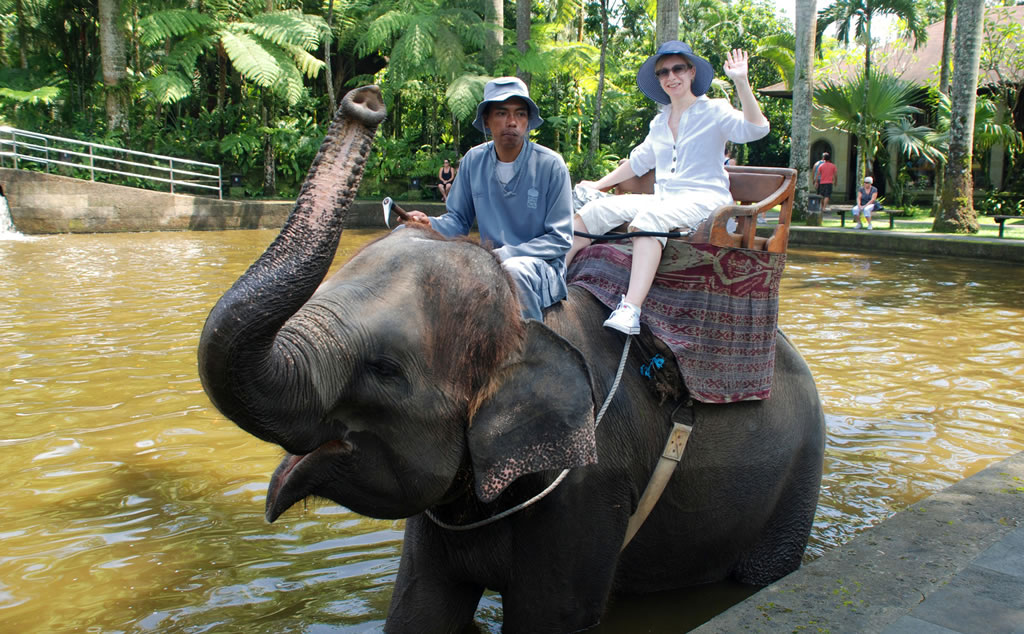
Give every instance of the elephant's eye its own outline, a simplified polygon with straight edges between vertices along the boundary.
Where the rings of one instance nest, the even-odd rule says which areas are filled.
[[[380,378],[387,379],[399,378],[402,374],[400,365],[392,359],[384,358],[376,358],[367,362],[367,367],[369,371],[375,374]]]

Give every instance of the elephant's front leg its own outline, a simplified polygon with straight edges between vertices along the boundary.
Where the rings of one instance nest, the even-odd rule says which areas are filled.
[[[566,573],[564,562],[550,563],[560,569],[555,579],[544,579],[544,575],[551,575],[551,571],[538,570],[535,574],[527,574],[502,594],[503,633],[556,634],[582,631],[598,625],[604,612],[612,584],[614,569],[615,553],[597,554],[594,563],[577,561],[569,565],[576,565],[579,570]]]
[[[410,632],[419,634],[459,632],[471,623],[483,589],[481,585],[465,581],[454,576],[451,572],[442,547],[425,535],[420,523],[429,522],[422,514],[407,520],[403,551],[385,626],[385,631],[396,633]]]
[[[621,510],[629,504],[576,504],[588,497],[584,492],[576,492],[574,500],[552,500],[551,508],[544,511],[547,521],[536,519],[521,524],[513,530],[515,556],[509,560],[508,584],[502,589],[503,633],[576,632],[596,626],[600,622],[613,586],[618,557],[628,516]]]

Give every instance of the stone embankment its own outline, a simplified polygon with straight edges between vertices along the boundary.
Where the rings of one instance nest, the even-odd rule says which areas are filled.
[[[30,234],[249,229],[282,227],[295,202],[290,200],[218,200],[213,197],[173,194],[87,181],[37,172],[0,168],[0,187],[7,199],[16,231]],[[958,257],[995,259],[1010,263],[1024,263],[1024,240],[928,234],[883,230],[868,232],[850,228],[812,227],[792,225],[789,243],[793,246]],[[361,228],[383,228],[382,209],[379,200],[357,200],[352,204],[345,226]],[[441,202],[397,200],[404,207],[421,210],[430,215],[442,214],[445,206]],[[759,232],[771,231],[768,227],[760,227]]]
[[[213,197],[168,193],[94,182],[51,174],[6,168],[0,168],[0,187],[8,202],[15,228],[23,234],[84,233],[280,228],[295,204],[292,200],[261,201],[219,200]],[[352,227],[383,226],[380,201],[356,201],[350,211],[347,225]],[[430,214],[438,213],[443,206],[439,203],[423,202],[414,206]]]
[[[993,465],[909,507],[757,593],[693,631],[701,634],[805,632],[907,634],[928,633],[995,633],[1018,634],[1024,631],[1024,451]]]

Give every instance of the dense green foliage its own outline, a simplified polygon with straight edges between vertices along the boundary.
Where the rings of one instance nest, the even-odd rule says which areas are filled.
[[[225,175],[240,174],[246,195],[294,197],[324,135],[336,102],[350,88],[369,83],[380,85],[390,114],[382,126],[364,177],[362,195],[430,196],[432,189],[410,190],[411,183],[432,184],[444,157],[454,161],[485,137],[471,125],[485,82],[495,75],[526,74],[545,121],[532,138],[564,155],[574,180],[600,177],[644,137],[656,106],[635,88],[635,69],[654,50],[655,2],[648,0],[606,0],[608,30],[599,126],[595,126],[602,30],[601,3],[590,0],[538,0],[531,3],[530,37],[525,52],[516,48],[516,3],[505,2],[504,45],[499,52],[485,50],[491,40],[481,0],[102,0],[0,0],[0,125],[218,164]],[[832,125],[856,135],[871,152],[862,161],[886,160],[892,150],[903,160],[943,164],[950,107],[938,100],[928,109],[939,117],[926,121],[916,109],[926,103],[917,90],[875,72],[850,80],[819,83],[816,98]],[[679,8],[679,36],[708,58],[718,74],[709,96],[734,99],[721,67],[730,48],[744,48],[752,53],[750,82],[756,89],[792,79],[794,36],[791,25],[777,18],[771,0],[681,0]],[[975,150],[1006,146],[1010,187],[1024,186],[1019,165],[1024,149],[1009,111],[1020,110],[1022,26],[1013,22],[987,24],[982,66],[987,72],[1010,72],[988,99],[979,100]],[[822,11],[818,26],[837,25],[839,39],[856,46],[866,10],[905,17],[899,30],[920,35],[920,26],[942,17],[942,0],[894,0],[866,5],[860,0],[843,0]],[[791,101],[763,96],[758,100],[773,129],[766,139],[731,150],[741,164],[788,165]],[[100,39],[113,31],[123,40],[128,72],[118,86],[105,84]],[[109,95],[120,95],[127,127],[109,128]],[[101,25],[98,2],[116,2],[120,18],[115,25]],[[596,154],[589,157],[593,130],[599,135]],[[839,63],[827,54],[818,60],[820,67]],[[842,62],[859,64],[857,48]],[[864,106],[865,89],[878,92]],[[835,51],[835,40],[821,47]]]
[[[320,2],[237,0],[160,1],[120,0],[120,22],[112,27],[123,37],[128,66],[126,79],[118,87],[105,86],[101,71],[100,20],[96,2],[77,0],[0,0],[0,122],[17,128],[219,164],[225,174],[241,174],[247,195],[263,193],[269,143],[278,196],[294,197],[332,117],[324,43],[328,45],[335,99],[356,85],[379,83],[389,110],[364,179],[363,194],[406,193],[412,178],[430,184],[444,158],[455,160],[484,137],[471,124],[485,82],[492,76],[529,72],[532,93],[546,121],[534,134],[535,140],[562,153],[576,179],[600,176],[642,139],[656,109],[635,87],[635,69],[654,49],[654,3],[624,0],[608,3],[610,27],[598,153],[583,172],[595,106],[601,30],[599,3],[561,0],[533,3],[530,45],[524,54],[515,48],[515,3],[506,3],[504,45],[493,68],[485,68],[486,25],[481,2],[461,0],[324,0]],[[739,47],[755,52],[759,43],[791,33],[791,27],[774,17],[774,4],[765,0],[694,0],[680,5],[680,36],[709,58],[719,75],[712,97],[733,98],[721,68],[728,50]],[[773,125],[771,137],[734,152],[742,162],[784,166],[788,159],[789,101],[761,98],[762,107]],[[108,91],[120,91],[126,98],[127,130],[108,130],[105,110]],[[782,80],[776,60],[754,56],[750,82],[757,88]]]

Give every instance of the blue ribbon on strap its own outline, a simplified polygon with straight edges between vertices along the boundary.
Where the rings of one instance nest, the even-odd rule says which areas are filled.
[[[659,354],[655,354],[648,363],[642,364],[639,370],[640,374],[646,378],[650,379],[653,371],[662,368],[665,362],[664,358]]]

